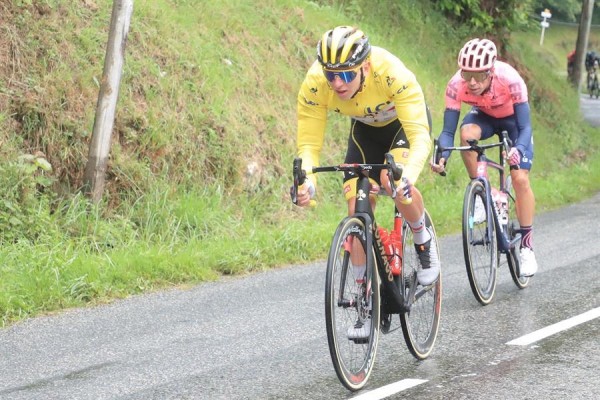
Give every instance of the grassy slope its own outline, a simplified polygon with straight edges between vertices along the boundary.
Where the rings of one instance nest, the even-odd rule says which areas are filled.
[[[295,138],[295,97],[304,72],[313,59],[314,45],[323,31],[338,24],[360,24],[374,43],[394,51],[418,75],[433,114],[435,135],[441,129],[444,84],[455,69],[455,53],[464,40],[447,29],[444,20],[421,1],[392,2],[387,13],[367,14],[365,1],[352,1],[341,7],[335,1],[265,0],[258,8],[255,1],[227,0],[204,3],[201,9],[194,0],[135,2],[109,168],[106,202],[92,211],[77,193],[85,163],[110,13],[110,1],[46,1],[2,3],[5,34],[0,37],[0,152],[4,160],[15,160],[18,155],[42,150],[54,168],[59,198],[27,210],[32,216],[34,232],[24,231],[20,240],[4,243],[0,251],[3,278],[0,284],[0,323],[47,311],[104,300],[178,284],[189,283],[325,257],[330,235],[345,209],[339,191],[339,176],[320,179],[319,206],[314,210],[297,210],[290,206],[286,195]],[[534,111],[536,163],[532,176],[540,211],[578,200],[600,188],[599,158],[600,134],[581,122],[577,94],[567,85],[564,76],[565,57],[577,31],[553,27],[546,32],[544,48],[539,46],[539,30],[517,34],[510,50],[528,82]],[[459,158],[453,159],[447,179],[424,172],[420,182],[440,234],[458,230],[465,175]],[[343,154],[348,121],[333,117],[329,125],[322,162],[339,162]],[[381,215],[390,212],[389,203],[379,208]]]

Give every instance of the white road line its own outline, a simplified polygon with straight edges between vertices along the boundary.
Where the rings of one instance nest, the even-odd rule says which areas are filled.
[[[421,384],[427,382],[427,380],[413,379],[404,379],[404,380],[393,383],[376,389],[368,392],[363,393],[357,396],[352,398],[352,400],[377,400],[385,398],[399,392]]]
[[[506,343],[508,345],[514,345],[525,346],[545,338],[552,335],[568,329],[596,318],[600,317],[600,307],[586,312],[577,316],[565,320],[536,331],[513,340]]]

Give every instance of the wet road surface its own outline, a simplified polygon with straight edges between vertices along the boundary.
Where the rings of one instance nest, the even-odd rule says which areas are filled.
[[[589,399],[600,391],[600,323],[598,317],[524,346],[506,344],[523,336],[600,307],[599,248],[595,243],[600,234],[600,224],[592,223],[600,214],[600,194],[590,200],[538,216],[536,227],[536,247],[540,269],[527,289],[516,289],[505,266],[500,270],[496,297],[490,306],[480,306],[471,294],[464,267],[460,237],[456,235],[441,239],[444,287],[440,333],[432,357],[418,363],[407,350],[400,330],[381,337],[374,373],[364,391],[348,393],[337,380],[329,355],[324,322],[324,265],[298,266],[198,286],[190,290],[176,290],[142,296],[95,308],[70,311],[62,315],[33,319],[0,331],[0,399],[311,399],[374,398],[372,390],[408,379],[418,379],[418,385],[384,398],[439,399],[517,398],[522,399]]]

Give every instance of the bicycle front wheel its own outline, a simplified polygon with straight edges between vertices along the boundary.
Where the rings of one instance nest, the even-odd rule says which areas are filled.
[[[463,206],[462,229],[463,249],[466,269],[471,289],[475,297],[482,305],[490,304],[495,292],[499,256],[496,229],[494,216],[487,213],[493,206],[487,208],[487,197],[485,188],[482,182],[478,180],[472,180],[467,187],[464,197]]]
[[[376,354],[380,326],[380,289],[377,269],[375,265],[370,270],[374,272],[371,277],[366,276],[365,268],[367,243],[364,223],[359,218],[349,217],[343,220],[338,227],[333,239],[328,257],[325,292],[325,310],[327,334],[330,353],[337,376],[345,387],[353,391],[361,389],[366,383],[372,371]]]
[[[400,318],[404,336],[408,349],[415,358],[424,359],[429,356],[434,346],[438,331],[440,320],[442,292],[442,271],[435,283],[425,287],[419,285],[416,276],[420,263],[415,249],[412,231],[405,222],[403,228],[403,263],[400,283],[409,311],[400,314]],[[425,210],[426,227],[431,228],[432,236],[431,246],[436,246],[438,256],[440,252],[439,245],[431,219],[427,211]]]

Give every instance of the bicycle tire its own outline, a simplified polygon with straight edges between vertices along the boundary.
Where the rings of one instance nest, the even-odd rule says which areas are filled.
[[[405,341],[409,350],[414,357],[420,360],[427,358],[433,350],[438,332],[441,313],[442,291],[442,271],[436,282],[426,287],[421,286],[417,284],[416,272],[420,266],[419,260],[415,248],[412,232],[405,220],[403,227],[403,263],[400,284],[410,309],[406,312],[400,313],[400,320]],[[426,226],[431,228],[433,235],[431,245],[436,247],[439,256],[440,252],[439,242],[429,214],[425,209],[425,218]],[[408,298],[412,285],[417,285],[412,299]]]
[[[520,255],[519,244],[515,244],[515,246],[506,253],[506,257],[510,273],[514,283],[519,289],[523,289],[529,285],[529,277],[520,277]],[[507,235],[510,241],[514,238],[517,233],[517,228],[518,222],[513,216],[517,214],[514,205],[513,197],[512,181],[510,175],[506,179],[506,189],[509,194],[508,198],[509,204],[508,213],[509,211],[509,220],[507,228]]]
[[[365,385],[373,369],[378,343],[380,326],[380,284],[376,266],[372,267],[373,274],[371,282],[371,290],[367,292],[365,284],[359,285],[354,276],[354,269],[350,255],[351,251],[366,251],[366,231],[363,221],[355,217],[347,217],[340,223],[335,232],[328,256],[325,289],[325,305],[326,327],[330,353],[336,374],[343,385],[351,391],[359,390]],[[348,338],[348,328],[354,325],[358,318],[364,318],[370,314],[372,320],[370,334],[366,341],[356,341]],[[366,305],[371,301],[371,311]]]
[[[483,305],[489,304],[493,299],[496,287],[499,256],[496,228],[494,216],[487,212],[494,208],[485,206],[486,218],[480,222],[475,220],[474,214],[476,198],[480,198],[484,205],[488,202],[484,184],[479,180],[473,180],[467,185],[463,202],[462,235],[465,264],[471,290],[477,301]]]

